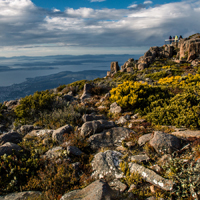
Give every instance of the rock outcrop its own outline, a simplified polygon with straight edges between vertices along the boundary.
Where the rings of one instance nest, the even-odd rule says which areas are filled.
[[[134,73],[134,69],[143,70],[149,67],[156,59],[160,59],[164,58],[171,59],[172,57],[177,58],[173,60],[176,62],[186,61],[189,62],[194,66],[197,66],[200,62],[200,34],[198,33],[187,38],[181,39],[178,41],[173,42],[170,44],[164,45],[161,47],[156,46],[154,47],[150,47],[150,48],[144,55],[140,57],[138,61],[136,61],[132,58],[125,62],[121,67],[120,71],[123,72],[129,72]],[[113,76],[111,75],[115,73],[120,70],[119,69],[116,63],[118,62],[112,62],[111,65],[111,69],[107,74],[107,76]]]
[[[197,59],[195,58],[199,58],[200,54],[200,34],[198,34],[200,33],[196,34],[190,37],[186,38],[180,40],[178,46],[180,49],[179,57],[180,61],[182,59],[186,59],[187,61],[191,61]]]

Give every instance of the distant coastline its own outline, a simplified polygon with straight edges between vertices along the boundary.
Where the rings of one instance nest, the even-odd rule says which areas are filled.
[[[28,77],[29,78],[34,78],[40,76],[47,76],[51,74],[55,74],[64,71],[69,71],[76,72],[84,70],[104,70],[108,71],[110,68],[110,63],[113,61],[118,61],[119,65],[123,65],[125,61],[131,58],[138,59],[141,55],[122,54],[122,55],[109,54],[101,55],[76,55],[78,56],[70,55],[60,55],[50,56],[38,57],[40,56],[34,57],[29,57],[25,56],[17,57],[12,57],[8,58],[4,57],[0,57],[0,87],[11,86],[14,84],[19,84],[26,81]]]

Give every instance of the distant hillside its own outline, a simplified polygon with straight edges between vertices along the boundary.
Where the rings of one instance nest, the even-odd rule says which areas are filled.
[[[42,76],[34,78],[28,78],[27,81],[23,82],[19,84],[15,84],[10,86],[4,87],[0,87],[0,102],[16,99],[32,94],[37,91],[40,91],[54,88],[60,86],[58,85],[68,84],[76,81],[85,79],[87,80],[91,80],[97,78],[101,78],[105,76],[106,76],[106,71],[102,70],[86,70],[84,71],[74,72],[68,71],[64,71],[59,73],[46,76]]]

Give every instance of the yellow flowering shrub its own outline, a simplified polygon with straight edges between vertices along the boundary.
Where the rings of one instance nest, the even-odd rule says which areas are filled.
[[[129,109],[137,109],[142,110],[146,107],[153,101],[160,99],[167,98],[167,96],[169,96],[167,91],[157,86],[153,86],[146,84],[148,83],[135,82],[131,81],[127,81],[122,84],[118,85],[118,87],[114,88],[110,91],[111,95],[110,100],[112,102],[117,102],[122,108]]]
[[[198,85],[199,87],[200,83],[200,74],[194,74],[196,75],[189,74],[188,75],[183,77],[181,76],[175,76],[167,77],[159,79],[158,84],[163,85],[165,85],[170,86],[170,85],[174,86],[183,87],[181,88],[188,87]]]

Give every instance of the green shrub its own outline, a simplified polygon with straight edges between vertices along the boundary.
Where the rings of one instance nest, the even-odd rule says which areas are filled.
[[[23,98],[20,100],[20,104],[15,108],[15,113],[18,119],[18,123],[19,122],[22,124],[26,124],[27,122],[32,123],[37,120],[37,119],[40,114],[41,117],[42,113],[51,111],[53,107],[53,103],[54,103],[56,99],[56,95],[47,91],[43,91],[41,92],[36,92],[32,95],[27,96]]]
[[[168,102],[164,101],[160,101],[152,102],[150,106],[151,108],[147,114],[146,117],[148,121],[152,122],[152,124],[169,125],[173,125],[179,127],[184,126],[192,128],[198,128],[200,125],[200,121],[199,116],[200,118],[199,108],[200,110],[199,100],[197,96],[193,93],[181,93],[183,94],[178,94],[169,100]]]
[[[0,195],[10,192],[20,191],[22,187],[22,186],[26,185],[27,182],[30,177],[36,174],[36,171],[39,169],[40,165],[39,159],[36,154],[31,154],[31,153],[27,151],[28,152],[24,152],[19,155],[5,155],[0,157],[0,175],[1,173],[0,180]]]
[[[57,87],[57,91],[60,92],[67,86],[65,85],[61,85]]]
[[[182,159],[178,158],[174,158],[162,168],[166,169],[165,170],[165,177],[173,180],[175,184],[174,183],[173,194],[174,198],[176,199],[180,197],[182,199],[190,199],[192,195],[193,199],[198,199],[197,197],[197,193],[199,190],[200,185],[199,179],[199,175],[200,167],[198,163],[193,160],[190,160],[186,161]]]
[[[169,75],[169,73],[165,71],[159,71],[161,72],[157,72],[145,75],[145,78],[151,78],[153,80],[160,80],[158,79],[163,78]]]

